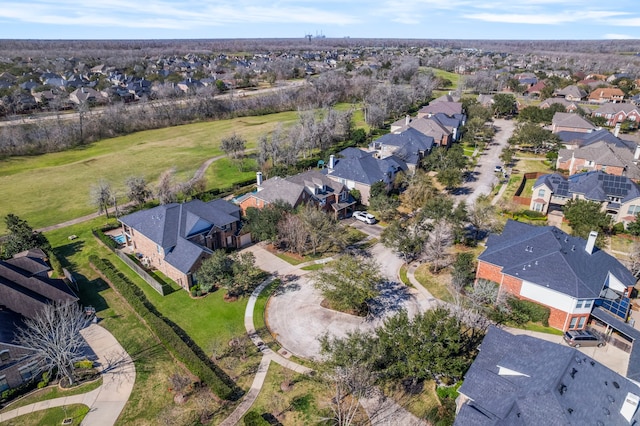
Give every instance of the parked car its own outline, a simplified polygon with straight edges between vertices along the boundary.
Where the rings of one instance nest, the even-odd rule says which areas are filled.
[[[494,168],[494,172],[502,172],[502,170],[503,170],[501,165],[496,165]]]
[[[583,330],[578,330],[574,331],[567,331],[564,335],[564,339],[567,343],[569,345],[573,347],[578,348],[582,346],[594,346],[601,347],[605,345],[604,340],[599,336],[589,331]]]
[[[376,222],[376,218],[372,214],[362,211],[357,211],[353,213],[353,217],[358,220],[359,220],[368,224],[373,224]]]

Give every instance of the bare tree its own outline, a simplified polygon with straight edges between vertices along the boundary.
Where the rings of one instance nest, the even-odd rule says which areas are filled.
[[[160,175],[159,180],[157,186],[156,194],[161,204],[166,204],[174,202],[177,200],[177,194],[178,190],[175,181],[175,167],[167,170]]]
[[[478,197],[473,205],[468,208],[468,220],[473,227],[475,232],[475,238],[478,239],[482,232],[492,230],[495,225],[495,208],[491,203],[491,199],[487,196],[483,195]]]
[[[278,224],[278,236],[281,245],[288,249],[293,251],[300,255],[304,254],[306,250],[309,234],[301,219],[296,215],[289,213],[287,213],[283,219]]]
[[[337,426],[347,426],[366,423],[358,417],[360,405],[359,399],[369,397],[374,390],[375,374],[367,365],[354,364],[344,367],[335,367],[327,376],[331,383],[334,389],[334,394],[330,405],[331,413],[331,417],[321,419],[327,421],[331,424]]]
[[[51,372],[56,368],[58,376],[66,377],[70,384],[75,384],[74,369],[74,363],[83,353],[85,342],[80,332],[87,324],[88,320],[78,303],[70,302],[63,303],[57,302],[46,306],[32,318],[25,320],[25,327],[18,330],[16,341],[21,345],[34,350],[42,357],[42,362],[39,366],[41,371]]]
[[[110,205],[114,199],[114,194],[111,187],[110,183],[104,180],[100,180],[97,184],[91,187],[90,195],[92,203],[97,207],[100,214],[104,212],[108,218],[109,216],[108,209]]]
[[[242,160],[246,146],[246,140],[240,136],[234,133],[234,134],[228,137],[222,139],[220,147],[233,161],[237,163],[239,170],[242,171]]]
[[[423,250],[424,259],[432,264],[432,269],[434,273],[439,272],[445,265],[445,261],[450,257],[449,249],[453,242],[453,232],[450,224],[444,220],[439,220],[433,224],[433,228],[428,235],[424,243]]]
[[[127,192],[127,196],[130,201],[134,202],[139,205],[144,203],[148,199],[151,197],[152,193],[150,189],[148,188],[148,184],[144,178],[140,176],[131,176],[126,179]]]
[[[640,276],[640,243],[635,242],[632,246],[628,255],[628,260],[626,261],[626,265],[630,272],[636,277]]]

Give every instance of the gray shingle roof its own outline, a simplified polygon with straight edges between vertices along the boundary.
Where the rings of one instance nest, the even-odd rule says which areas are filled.
[[[161,247],[165,253],[165,261],[185,273],[190,273],[192,267],[204,253],[211,252],[206,248],[189,242],[187,238],[195,234],[209,230],[215,227],[220,228],[238,222],[240,216],[239,207],[224,200],[214,200],[207,203],[200,200],[193,200],[183,204],[174,203],[158,206],[154,208],[140,211],[121,217],[119,221],[145,236]]]
[[[554,195],[570,198],[575,194],[582,194],[587,200],[601,202],[607,201],[609,197],[621,198],[623,203],[640,198],[640,187],[628,177],[624,176],[609,175],[601,171],[593,171],[573,175],[567,178],[557,173],[540,176],[536,181],[534,185],[534,189],[544,184],[551,188]]]
[[[557,126],[577,128],[592,130],[596,128],[591,122],[579,115],[575,113],[568,113],[556,112],[552,119],[552,123]]]
[[[369,185],[373,184],[380,181],[388,181],[387,173],[401,170],[406,171],[407,167],[406,162],[399,158],[393,155],[382,159],[373,158],[373,153],[368,153],[364,151],[352,148],[347,148],[337,155],[344,158],[337,158],[333,169],[325,169],[325,172],[333,176]]]
[[[480,348],[479,354],[466,375],[459,392],[469,397],[470,401],[462,406],[454,424],[458,426],[513,425],[626,425],[631,424],[619,413],[628,392],[640,395],[640,387],[573,348],[524,335],[515,335],[491,326]],[[511,370],[520,374],[500,374],[500,367]],[[640,420],[640,413],[636,412],[632,420]]]
[[[491,264],[501,266],[503,273],[524,280],[549,288],[576,298],[598,298],[610,272],[626,286],[634,286],[636,278],[616,259],[605,252],[596,248],[592,254],[585,252],[586,240],[571,236],[553,226],[540,227],[509,220],[505,226],[502,235],[494,234],[490,235],[487,241],[485,251],[477,258]]]

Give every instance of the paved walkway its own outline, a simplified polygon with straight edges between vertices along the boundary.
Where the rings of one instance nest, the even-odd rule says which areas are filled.
[[[87,393],[48,400],[35,403],[6,412],[0,414],[0,422],[6,421],[22,415],[45,409],[73,404],[83,404],[91,408],[81,425],[90,426],[110,426],[114,425],[129,398],[132,391],[136,376],[135,367],[130,357],[110,332],[98,325],[92,324],[80,332],[83,336],[96,356],[96,360],[103,378],[103,384],[98,388]]]

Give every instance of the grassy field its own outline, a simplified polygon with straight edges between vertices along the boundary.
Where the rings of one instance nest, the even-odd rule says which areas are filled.
[[[452,302],[453,298],[445,282],[450,279],[450,275],[443,272],[437,276],[432,274],[429,270],[430,265],[426,264],[421,264],[416,270],[414,275],[417,280],[421,284],[437,299],[447,302]]]
[[[3,408],[0,412],[10,411],[14,409],[34,403],[46,400],[75,395],[82,393],[89,392],[101,386],[103,381],[101,376],[98,380],[75,387],[73,389],[65,390],[60,389],[57,385],[52,385],[46,388],[37,390],[27,396],[15,401],[16,402],[10,404]]]
[[[63,407],[57,407],[35,412],[17,417],[8,421],[0,423],[2,426],[45,426],[60,425],[64,419],[71,418],[73,421],[69,424],[73,426],[81,425],[80,424],[89,411],[89,407],[81,404],[73,404]]]
[[[435,68],[427,68],[432,71],[436,77],[449,80],[452,84],[444,88],[457,89],[461,76],[458,74],[439,69]]]
[[[79,284],[81,303],[95,307],[102,326],[110,331],[134,359],[136,370],[136,379],[133,392],[117,424],[156,425],[169,416],[179,424],[195,424],[202,407],[195,398],[182,405],[173,404],[173,395],[169,390],[168,377],[174,373],[189,375],[170,355],[141,322],[126,302],[105,283],[88,265],[88,258],[92,253],[107,258],[144,289],[148,290],[149,286],[134,275],[116,256],[100,245],[91,233],[91,228],[103,225],[105,220],[101,218],[81,224],[46,233],[57,253],[65,258],[62,265],[72,270]],[[225,303],[220,293],[196,300],[191,300],[185,291],[178,291],[168,295],[166,301],[157,301],[161,297],[152,290],[146,293],[160,310],[188,331],[198,343],[213,341],[220,332],[226,348],[227,337],[245,330],[241,326],[244,313],[244,302]],[[233,409],[233,405],[223,406],[209,395],[206,410],[215,414],[214,419],[221,420]],[[166,312],[170,300],[175,313]],[[71,233],[79,237],[72,241],[66,239]],[[178,315],[186,316],[179,320]]]

